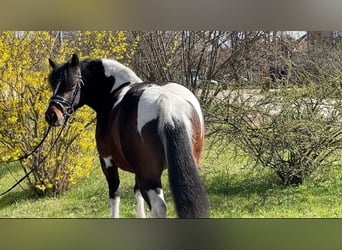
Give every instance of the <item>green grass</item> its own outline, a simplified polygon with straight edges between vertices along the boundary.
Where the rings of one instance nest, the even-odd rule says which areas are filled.
[[[269,170],[258,167],[252,167],[241,153],[234,154],[233,150],[229,149],[224,152],[220,152],[215,148],[205,151],[200,169],[200,173],[208,192],[210,205],[210,217],[215,218],[311,218],[318,217],[331,218],[342,217],[342,170],[339,163],[330,169],[320,170],[315,173],[300,186],[285,186],[280,184],[275,174]],[[24,188],[17,187],[8,194],[0,198],[0,218],[109,218],[109,207],[107,195],[107,184],[99,166],[89,177],[84,179],[73,187],[70,191],[56,197],[36,197]],[[135,217],[133,192],[134,178],[132,174],[121,171],[120,176],[121,207],[120,211],[121,217]],[[163,175],[164,190],[168,208],[168,217],[176,217],[167,179],[167,170]],[[14,183],[14,179],[5,168],[0,167],[0,192],[4,190]],[[14,175],[18,178],[23,174],[19,167],[11,166]]]

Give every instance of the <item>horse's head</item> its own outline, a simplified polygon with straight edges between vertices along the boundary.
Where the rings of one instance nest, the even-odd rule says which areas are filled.
[[[65,63],[60,65],[49,59],[50,66],[52,67],[52,71],[49,76],[49,82],[51,86],[53,91],[53,95],[50,100],[48,108],[45,114],[46,121],[52,126],[58,126],[63,125],[68,116],[72,115],[76,109],[80,106],[81,93],[81,89],[84,84],[82,78],[79,59],[77,55],[73,53],[71,60]]]

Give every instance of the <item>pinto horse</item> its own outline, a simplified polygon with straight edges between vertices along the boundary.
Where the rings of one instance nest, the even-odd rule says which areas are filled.
[[[175,83],[167,83],[161,84],[149,82],[144,82],[129,68],[114,60],[104,59],[88,59],[81,61],[75,53],[70,60],[60,65],[49,59],[52,70],[48,78],[53,91],[53,95],[49,102],[48,108],[45,114],[46,120],[51,126],[58,126],[63,125],[67,117],[73,114],[75,110],[84,105],[88,105],[97,112],[96,141],[102,169],[108,183],[109,190],[110,212],[112,217],[119,217],[119,205],[120,205],[118,168],[134,173],[135,179],[136,217],[145,217],[144,208],[144,199],[149,206],[151,217],[166,217],[166,204],[164,198],[161,181],[161,173],[167,166],[170,187],[178,217],[183,218],[196,218],[208,216],[208,202],[206,193],[197,171],[204,144],[204,122],[200,106],[196,98],[187,88]]]

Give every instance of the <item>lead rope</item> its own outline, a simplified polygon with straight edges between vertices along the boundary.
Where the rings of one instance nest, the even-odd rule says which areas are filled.
[[[7,164],[10,163],[18,161],[22,161],[22,160],[26,159],[37,151],[43,143],[47,137],[51,129],[51,126],[49,126],[46,131],[42,139],[34,148],[34,149],[27,153],[27,152],[23,155],[16,159],[12,160],[6,161]]]
[[[50,153],[60,137],[62,132],[66,126],[70,117],[74,112],[74,108],[73,105],[77,95],[84,83],[81,75],[79,74],[80,75],[76,75],[76,79],[78,79],[77,87],[76,91],[74,91],[71,101],[65,100],[64,98],[54,95],[54,96],[50,102],[53,101],[53,98],[61,98],[56,101],[60,101],[60,99],[64,102],[70,106],[70,108],[63,114],[64,116],[64,123],[57,136],[57,137],[51,146],[47,154],[39,161],[38,166],[43,163],[46,159]],[[5,163],[9,163],[19,161],[26,159],[38,150],[38,149],[43,143],[47,137],[50,131],[51,127],[52,126],[49,126],[46,133],[41,141],[31,152],[27,153],[15,160],[12,160]],[[16,187],[18,185],[32,173],[37,167],[37,166],[35,166],[13,185],[8,189],[0,194],[0,196],[2,196],[6,194]]]
[[[1,193],[0,192],[0,196],[2,196],[8,193],[12,190],[17,186],[31,174],[37,167],[44,162],[51,152],[53,148],[57,142],[61,135],[66,125],[68,119],[67,119],[62,127],[58,133],[57,137],[54,141],[49,150],[47,154],[39,161],[38,165],[32,168],[20,179],[13,185],[5,191]],[[26,159],[37,151],[38,149],[43,143],[46,139],[51,129],[51,126],[49,126],[45,134],[40,142],[31,152],[27,153],[15,160],[8,161],[7,163],[13,163],[11,162],[21,161],[24,159]]]

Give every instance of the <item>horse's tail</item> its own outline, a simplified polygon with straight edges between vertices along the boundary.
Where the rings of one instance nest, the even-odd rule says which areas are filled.
[[[168,174],[171,192],[173,197],[178,217],[183,218],[193,218],[208,217],[208,199],[203,185],[199,177],[195,161],[192,152],[192,132],[191,114],[195,114],[191,104],[179,98],[179,101],[170,101],[169,97],[161,98],[159,125],[159,131],[162,138],[168,169]]]

